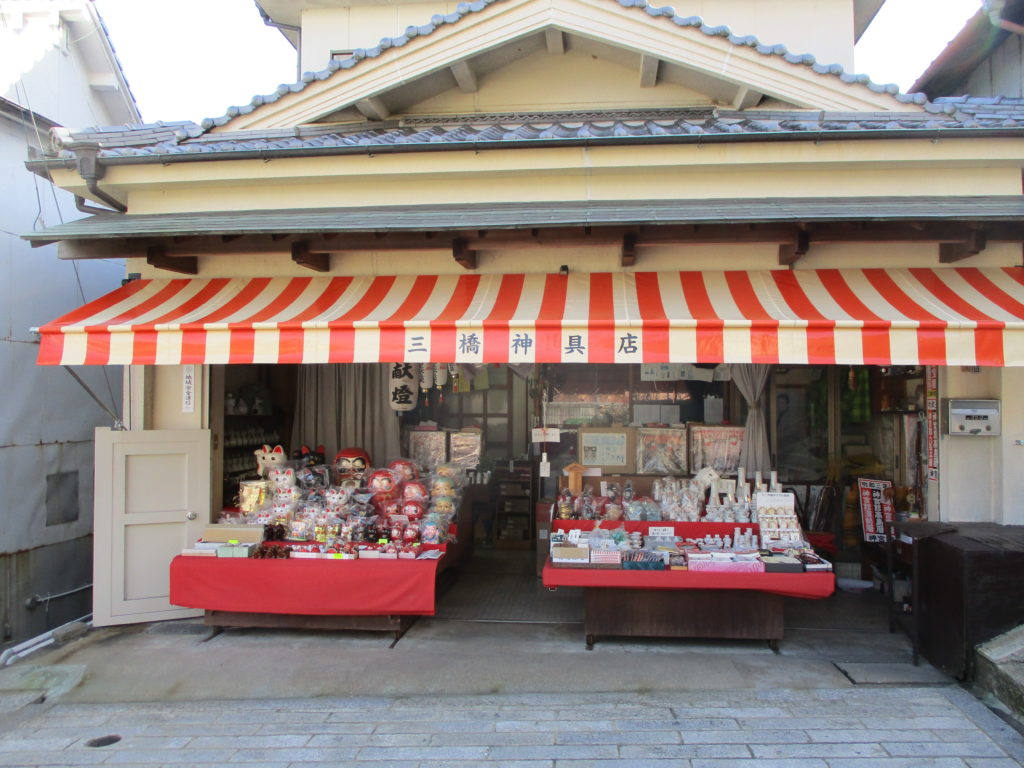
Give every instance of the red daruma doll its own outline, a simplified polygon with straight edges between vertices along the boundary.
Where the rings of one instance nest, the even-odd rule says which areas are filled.
[[[371,463],[369,454],[361,448],[351,447],[340,450],[335,456],[333,466],[338,477],[339,481],[349,479],[362,480]]]

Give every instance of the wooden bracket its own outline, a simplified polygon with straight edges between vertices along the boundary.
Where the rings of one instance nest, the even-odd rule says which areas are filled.
[[[968,231],[964,240],[955,242],[943,242],[939,244],[939,261],[944,264],[956,262],[974,255],[985,249],[987,244],[987,237],[984,230],[973,229]]]
[[[299,265],[318,272],[328,272],[330,269],[330,254],[325,252],[321,253],[315,253],[310,251],[309,242],[304,240],[292,243],[291,248],[291,256],[293,261]]]
[[[784,243],[779,246],[779,264],[782,266],[789,266],[793,264],[809,251],[810,245],[810,233],[805,229],[801,228],[796,231],[793,241],[790,243]]]
[[[636,253],[637,235],[633,232],[626,232],[623,236],[622,240],[621,255],[620,260],[621,266],[625,267],[634,266],[636,262]]]
[[[465,269],[477,269],[477,252],[469,248],[466,240],[462,238],[456,238],[452,243],[452,251],[454,260]]]
[[[164,247],[159,245],[146,247],[146,263],[156,268],[188,275],[198,275],[198,256],[168,256]]]

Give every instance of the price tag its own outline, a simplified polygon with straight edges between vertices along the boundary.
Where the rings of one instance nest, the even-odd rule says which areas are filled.
[[[674,537],[675,531],[672,526],[651,526],[648,530],[648,537]]]
[[[532,429],[532,442],[536,443],[555,442],[560,442],[560,429],[551,427],[542,427]]]

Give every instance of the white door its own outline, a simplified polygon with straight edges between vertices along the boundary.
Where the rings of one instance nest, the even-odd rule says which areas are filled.
[[[117,431],[99,427],[95,434],[94,555],[93,624],[103,626],[198,616],[203,612],[170,606],[169,599],[169,566],[171,559],[197,540],[210,520],[211,439],[209,429]]]

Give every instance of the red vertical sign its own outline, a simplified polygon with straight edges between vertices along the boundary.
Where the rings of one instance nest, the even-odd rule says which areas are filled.
[[[864,540],[868,542],[886,542],[886,534],[885,523],[893,521],[894,517],[894,510],[891,498],[886,497],[885,491],[892,488],[892,482],[885,480],[877,480],[858,478],[858,483]]]
[[[938,379],[938,366],[926,366],[925,372],[926,421],[927,431],[926,439],[927,443],[927,480],[939,480],[938,434],[939,426]]]

